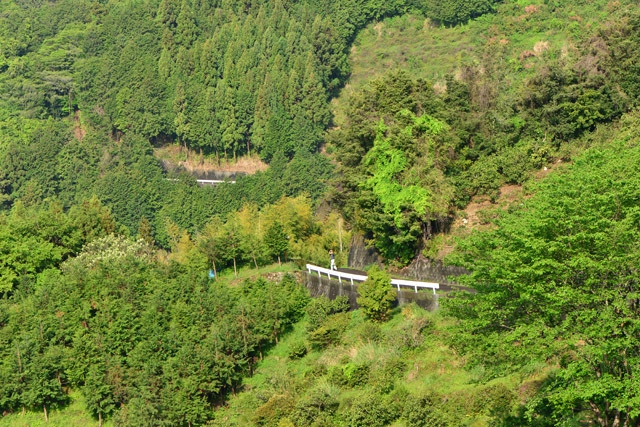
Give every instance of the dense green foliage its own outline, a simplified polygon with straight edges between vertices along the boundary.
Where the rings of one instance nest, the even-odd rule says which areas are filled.
[[[385,79],[374,82],[371,87],[353,98],[348,114],[349,119],[348,128],[334,131],[332,139],[338,147],[342,166],[341,191],[335,193],[335,200],[342,206],[347,218],[355,222],[360,229],[371,234],[375,245],[385,257],[406,262],[412,258],[422,237],[430,234],[430,223],[446,216],[452,195],[446,193],[451,186],[444,179],[443,172],[446,162],[448,138],[440,136],[446,132],[445,124],[429,115],[437,110],[440,104],[431,87],[421,81],[414,82],[403,72],[389,74]]]
[[[0,215],[0,294],[5,294],[19,285],[24,288],[29,289],[37,275],[50,268],[54,268],[70,256],[77,255],[86,243],[115,231],[116,226],[108,210],[101,206],[99,201],[94,199],[76,206],[66,214],[59,204],[52,204],[45,208],[28,209],[21,203],[17,203],[8,216]]]
[[[601,123],[611,123],[637,104],[634,70],[639,30],[638,12],[620,5],[611,21],[582,35],[575,50],[569,55],[543,50],[537,54],[536,72],[528,75],[521,69],[502,68],[499,61],[508,60],[507,50],[488,43],[476,64],[463,65],[457,78],[447,74],[437,85],[422,79],[412,80],[404,70],[393,71],[371,82],[350,96],[341,127],[331,131],[329,138],[341,162],[339,183],[333,197],[348,220],[367,235],[373,245],[388,259],[407,263],[436,231],[446,230],[456,207],[463,207],[475,194],[488,194],[494,200],[502,184],[522,184],[532,169],[539,168],[567,152],[572,143],[576,145]]]
[[[97,2],[81,0],[67,0],[46,4],[16,1],[2,2],[0,25],[0,168],[0,202],[5,209],[20,198],[31,205],[56,196],[65,208],[95,195],[112,210],[114,217],[135,235],[141,223],[148,223],[155,242],[168,247],[167,219],[192,232],[201,229],[212,215],[225,215],[249,201],[261,205],[305,192],[317,200],[325,191],[332,169],[327,159],[314,153],[330,120],[328,98],[349,74],[345,55],[356,30],[370,21],[405,9],[404,2],[330,2],[320,5],[304,2],[256,1],[247,3],[187,1]],[[198,190],[193,180],[181,176],[179,182],[166,183],[159,163],[152,158],[149,142],[159,144],[173,141],[220,157],[258,152],[273,165],[271,171],[238,180],[237,185]]]
[[[26,208],[19,200],[8,214],[0,214],[1,255],[0,345],[0,409],[9,412],[22,409],[46,410],[67,405],[69,388],[80,391],[89,412],[99,419],[112,418],[119,425],[202,424],[213,417],[213,411],[250,371],[262,352],[302,315],[308,300],[307,291],[290,276],[279,283],[258,279],[231,287],[224,280],[207,278],[207,271],[212,265],[218,278],[225,269],[264,265],[280,254],[269,247],[268,230],[277,229],[280,240],[275,247],[282,251],[283,236],[289,256],[309,256],[314,262],[328,262],[327,249],[339,244],[334,215],[321,222],[314,218],[307,198],[284,199],[259,211],[254,204],[228,215],[224,223],[215,217],[193,238],[183,229],[171,222],[166,225],[171,253],[155,249],[141,234],[136,241],[126,237],[127,229],[119,226],[96,198],[65,211],[58,202]],[[325,258],[313,259],[316,253]]]
[[[358,286],[358,292],[359,296],[357,300],[358,304],[362,307],[362,311],[366,316],[374,321],[380,322],[388,320],[392,305],[396,298],[396,294],[390,282],[390,278],[388,274],[375,266],[368,271],[368,279]]]
[[[327,100],[348,75],[347,52],[355,31],[374,19],[404,11],[409,6],[406,1],[293,2],[256,0],[242,3],[229,1],[163,0],[94,2],[86,0],[65,0],[46,5],[11,1],[3,3],[0,24],[0,86],[3,120],[19,116],[37,118],[73,116],[76,110],[82,111],[86,118],[114,134],[137,134],[156,141],[175,140],[188,146],[227,157],[257,151],[268,161],[280,150],[291,158],[297,150],[315,151],[331,118]]]
[[[40,409],[65,403],[67,387],[79,388],[85,397],[89,410],[97,417],[113,415],[121,425],[201,424],[211,417],[214,409],[227,391],[232,390],[251,369],[262,349],[274,340],[302,314],[306,301],[306,291],[291,278],[285,278],[280,284],[263,280],[247,282],[236,288],[207,280],[202,272],[190,271],[173,262],[167,266],[153,261],[147,243],[108,236],[87,247],[81,255],[64,263],[61,269],[48,269],[41,273],[31,287],[21,286],[16,290],[20,297],[0,301],[0,339],[2,343],[0,404],[4,411],[24,407]]]
[[[632,142],[612,144],[611,148],[590,150],[573,164],[537,185],[531,198],[498,217],[492,230],[476,234],[462,244],[458,262],[472,270],[471,276],[460,279],[479,292],[446,301],[451,313],[462,320],[458,342],[478,363],[482,362],[489,375],[503,375],[505,371],[540,361],[551,363],[555,367],[536,399],[529,402],[525,416],[514,423],[523,425],[541,418],[549,425],[563,425],[590,420],[600,425],[637,425],[640,418],[637,379],[640,354],[638,296],[638,249],[640,218],[640,150],[634,137]]]
[[[430,18],[446,25],[450,25],[460,23],[466,23],[469,19],[477,17],[490,12],[494,11],[495,4],[500,2],[500,0],[452,0],[448,1],[428,0],[424,0],[423,9],[426,15]]]
[[[307,309],[308,315],[272,351],[256,368],[256,374],[246,381],[244,390],[231,398],[227,407],[222,408],[213,424],[217,426],[383,426],[387,425],[430,426],[499,425],[518,407],[518,386],[530,387],[533,382],[519,380],[515,377],[503,377],[487,383],[478,383],[476,375],[462,369],[463,360],[451,352],[445,343],[449,328],[437,317],[414,306],[408,306],[394,311],[390,321],[380,325],[367,320],[360,310],[349,313],[338,312],[323,318],[325,326],[339,331],[334,340],[321,346],[308,342],[314,336],[308,332],[317,326],[316,313],[322,309],[333,310],[330,302],[321,299],[312,301]],[[302,355],[291,357],[292,352],[298,354],[301,341],[308,347]]]
[[[113,217],[135,235],[144,220],[151,228],[151,235],[162,246],[168,247],[167,219],[192,232],[201,229],[213,215],[226,215],[241,208],[244,203],[251,202],[261,206],[275,202],[285,195],[292,196],[305,193],[316,199],[326,190],[326,181],[331,174],[328,160],[316,154],[298,153],[288,165],[285,158],[274,159],[273,167],[264,173],[238,178],[237,183],[200,188],[192,178],[185,174],[172,177],[179,181],[167,181],[158,160],[154,158],[149,143],[139,137],[125,136],[120,143],[114,143],[102,137],[96,132],[89,133],[80,141],[72,136],[67,126],[63,122],[52,123],[48,121],[36,124],[35,128],[24,135],[25,141],[10,141],[0,155],[0,201],[8,208],[17,199],[29,205],[40,204],[47,197],[57,198],[65,208],[95,196],[111,209]],[[56,133],[48,133],[55,126]]]
[[[640,98],[640,14],[632,1],[607,2],[456,0],[246,0],[8,0],[0,2],[0,412],[41,411],[70,404],[70,393],[79,394],[88,414],[121,425],[389,425],[463,425],[477,422],[510,425],[637,425],[640,421],[637,272],[640,186],[636,107]],[[457,210],[481,193],[495,201],[502,184],[525,184],[531,171],[605,141],[533,189],[535,195],[495,215],[495,227],[462,242],[455,260],[472,271],[463,281],[477,291],[444,302],[457,319],[451,327],[413,307],[389,312],[393,294],[387,275],[374,268],[360,290],[361,311],[349,312],[347,298],[313,300],[291,276],[278,283],[255,277],[243,282],[247,270],[295,258],[327,265],[333,248],[339,265],[346,265],[351,226],[363,233],[389,263],[408,264],[437,232],[447,231]],[[397,15],[396,29],[429,33],[431,46],[445,45],[446,57],[424,49],[419,59],[399,48],[402,68],[359,86],[346,105],[337,100],[335,124],[330,103],[346,85],[352,68],[348,58],[360,28],[382,40],[381,19]],[[270,168],[215,187],[199,187],[192,175],[164,171],[153,149],[171,144],[227,169],[239,156],[260,157]],[[411,72],[424,60],[434,70],[415,79]],[[618,125],[624,138],[606,148]],[[245,394],[232,399],[246,380]],[[276,354],[260,364],[267,349]],[[337,205],[349,225],[332,209]]]

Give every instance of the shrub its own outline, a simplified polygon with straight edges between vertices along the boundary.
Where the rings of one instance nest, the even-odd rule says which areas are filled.
[[[414,427],[444,427],[448,425],[440,412],[437,408],[432,397],[422,397],[410,396],[405,403],[402,416],[407,422],[407,426]]]
[[[390,333],[387,338],[387,342],[392,346],[396,348],[406,348],[411,349],[419,347],[424,341],[424,331],[433,328],[433,322],[425,317],[417,317],[417,318],[406,321],[398,328]]]
[[[489,385],[484,388],[479,396],[479,402],[483,407],[485,412],[494,417],[504,417],[510,413],[516,397],[514,392],[504,384],[492,384],[494,385]]]
[[[345,380],[345,385],[352,387],[359,386],[367,384],[369,377],[370,368],[368,364],[361,364],[357,365],[352,363],[348,363],[342,367],[342,373]]]
[[[277,426],[282,417],[291,413],[294,408],[294,402],[291,396],[285,395],[280,395],[276,394],[269,399],[265,404],[259,407],[256,411],[252,421],[257,425],[262,426]]]
[[[407,368],[406,362],[400,358],[393,358],[386,361],[382,367],[373,372],[370,382],[372,385],[381,391],[386,393],[391,391],[394,388],[396,380],[401,379],[404,375]]]
[[[335,344],[339,343],[350,321],[350,313],[339,313],[329,316],[322,324],[322,325],[309,334],[309,341],[312,346],[317,349],[323,348]]]
[[[356,336],[363,342],[369,342],[378,343],[382,341],[384,335],[379,325],[369,322],[363,322],[358,328],[356,332]]]
[[[368,427],[386,426],[393,422],[399,415],[394,405],[388,399],[381,395],[373,393],[362,393],[355,398],[346,415],[348,425],[355,427],[363,426]]]
[[[327,319],[330,315],[348,311],[349,307],[349,301],[347,296],[339,296],[332,301],[325,297],[323,297],[312,299],[306,308],[306,312],[309,317],[309,323],[307,327],[308,332],[312,332],[320,327]]]
[[[367,280],[358,286],[358,290],[359,296],[357,300],[366,316],[374,321],[379,322],[386,321],[389,317],[391,307],[396,297],[396,292],[392,287],[387,273],[375,266],[368,271],[369,276]]]
[[[288,355],[289,359],[294,360],[299,359],[303,357],[307,354],[307,348],[306,343],[302,341],[298,341],[298,342],[293,343],[290,348],[289,353]]]
[[[330,419],[337,409],[340,403],[337,398],[340,390],[326,383],[321,383],[306,393],[298,402],[293,413],[291,414],[290,419],[295,425],[299,427],[315,425],[323,425],[326,421],[326,425],[330,425]]]

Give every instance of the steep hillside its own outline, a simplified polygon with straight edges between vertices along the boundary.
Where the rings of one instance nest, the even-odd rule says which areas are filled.
[[[576,55],[582,42],[589,39],[600,28],[608,25],[624,6],[624,2],[614,3],[604,1],[543,3],[532,1],[498,3],[495,14],[490,14],[455,27],[446,27],[424,15],[408,14],[385,19],[371,24],[359,32],[352,45],[349,58],[351,74],[346,86],[332,103],[337,116],[336,123],[341,124],[342,112],[346,107],[349,97],[373,79],[381,77],[390,70],[398,68],[404,69],[414,78],[426,79],[442,90],[446,89],[445,75],[450,74],[462,80],[490,78],[499,85],[515,92],[528,78],[540,72],[551,56],[571,57]]]
[[[228,405],[219,411],[213,426],[318,426],[322,425],[385,426],[487,425],[514,411],[534,393],[538,385],[545,377],[544,365],[530,366],[529,371],[484,382],[482,369],[471,370],[465,369],[466,361],[450,347],[452,325],[439,316],[425,312],[413,305],[395,309],[391,322],[381,325],[365,320],[360,311],[330,315],[321,326],[335,331],[326,342],[318,342],[312,318],[307,317],[257,366],[255,375],[246,381],[241,392],[231,398]]]
[[[526,197],[504,209],[497,209],[485,217],[487,225],[462,241],[450,259],[472,272],[458,280],[478,291],[440,300],[444,310],[432,314],[411,306],[395,309],[391,321],[379,325],[359,312],[346,313],[341,301],[314,300],[307,306],[306,315],[257,367],[255,375],[244,383],[243,391],[229,400],[228,406],[218,412],[213,425],[317,426],[322,425],[379,426],[542,426],[573,425],[636,426],[640,421],[636,380],[640,351],[638,290],[640,170],[639,115],[635,113],[624,116],[613,136],[600,133],[591,148],[575,158],[575,162],[549,174],[544,180],[530,185]]]
[[[329,131],[329,151],[334,150],[340,163],[338,183],[332,197],[348,221],[365,234],[386,259],[403,264],[412,260],[421,249],[428,247],[434,234],[448,231],[457,214],[475,195],[486,195],[495,202],[503,185],[523,185],[535,172],[560,160],[567,161],[590,143],[591,135],[599,126],[614,126],[623,114],[637,106],[639,96],[636,59],[640,28],[637,10],[631,4],[592,2],[579,8],[568,2],[538,5],[527,2],[510,2],[499,5],[495,14],[486,15],[460,27],[434,27],[430,21],[413,15],[391,18],[363,29],[352,47],[352,78],[340,97],[335,100],[337,127]],[[384,64],[396,64],[396,68],[385,71]]]
[[[640,13],[634,1],[424,0],[7,0],[0,2],[0,401],[1,423],[19,424],[51,417],[53,423],[135,425],[400,425],[640,426],[640,292],[640,132]],[[386,302],[394,296],[387,274],[375,267],[359,290],[368,295],[362,311],[346,312],[344,301],[311,300],[306,289],[289,275],[266,281],[260,274],[295,270],[298,260],[327,264],[331,248],[339,265],[346,264],[352,232],[360,232],[383,255],[386,266],[403,267],[418,255],[433,257],[450,251],[449,261],[471,272],[458,280],[474,291],[440,299],[443,311],[431,315],[411,306],[394,310],[388,324]],[[163,170],[160,158],[206,165],[237,165],[239,156],[256,160],[236,182],[202,189],[188,173]]]

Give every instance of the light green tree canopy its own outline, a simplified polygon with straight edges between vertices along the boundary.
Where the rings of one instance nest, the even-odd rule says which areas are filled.
[[[570,420],[582,410],[588,410],[601,425],[636,424],[640,419],[640,396],[638,384],[640,357],[640,147],[618,143],[605,150],[591,150],[569,167],[552,175],[537,187],[535,195],[496,220],[496,228],[475,234],[461,245],[455,262],[471,270],[471,274],[459,280],[477,290],[477,294],[462,296],[445,302],[450,313],[462,320],[461,341],[480,356],[490,371],[495,372],[538,361],[557,366],[545,387],[540,391],[558,422]],[[543,399],[534,399],[529,410],[533,413],[544,410]]]

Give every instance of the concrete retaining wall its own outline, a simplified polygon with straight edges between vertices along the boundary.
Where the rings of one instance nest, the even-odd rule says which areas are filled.
[[[357,284],[352,285],[346,282],[340,283],[336,280],[330,280],[325,277],[320,277],[316,274],[305,273],[305,285],[310,292],[312,297],[319,297],[324,296],[332,300],[339,296],[348,296],[351,309],[355,309],[359,307],[357,303],[358,294],[357,291]],[[419,306],[432,312],[438,308],[438,295],[434,295],[431,291],[420,291],[417,293],[412,290],[405,290],[397,291],[397,304],[402,305],[414,302]]]

